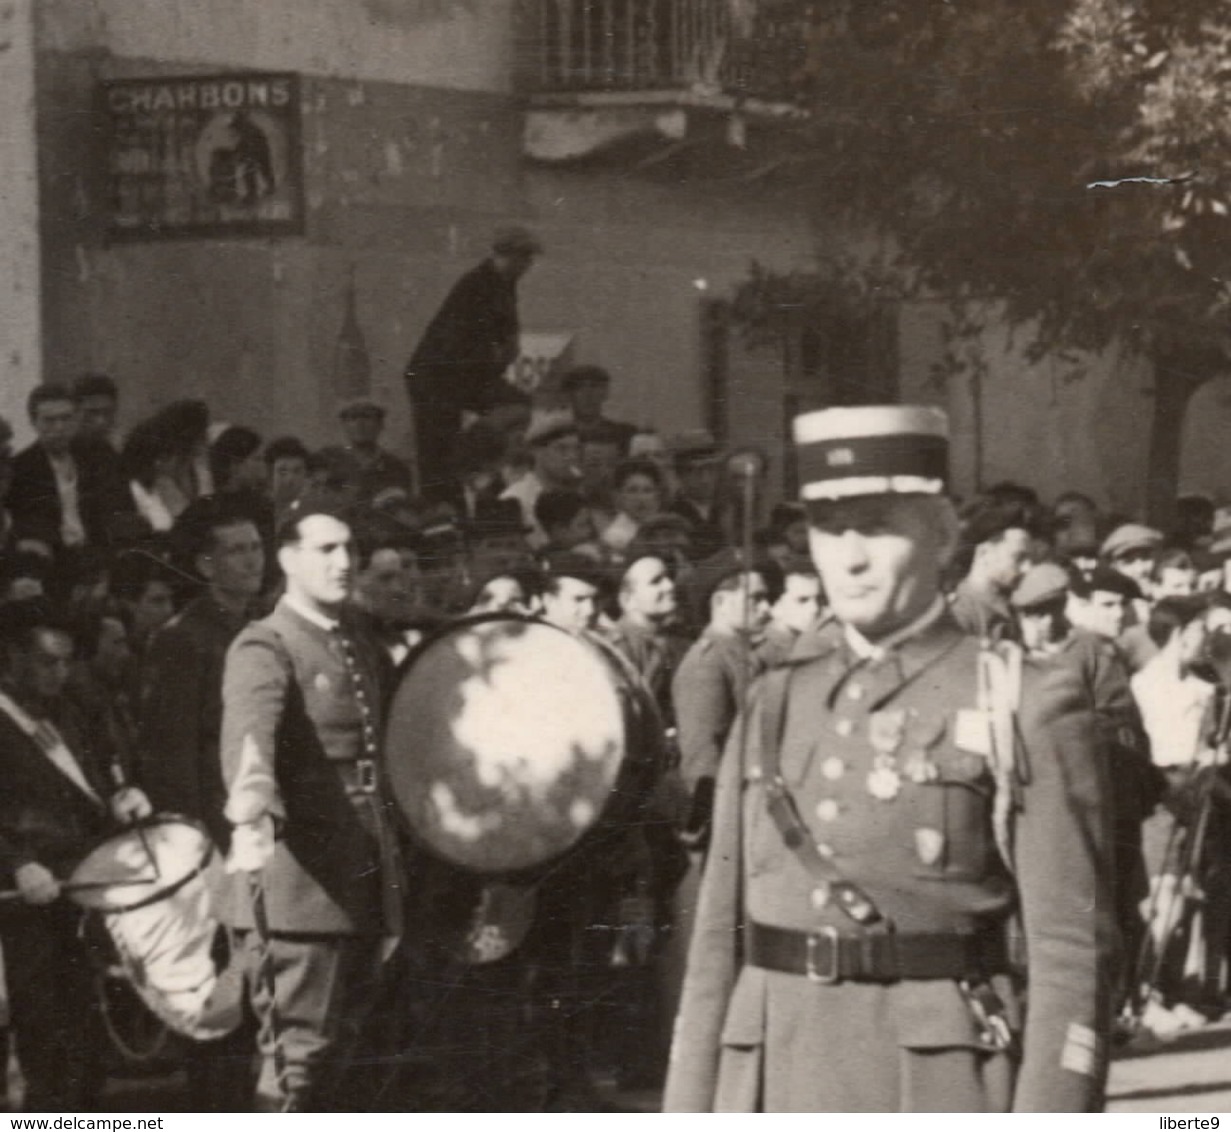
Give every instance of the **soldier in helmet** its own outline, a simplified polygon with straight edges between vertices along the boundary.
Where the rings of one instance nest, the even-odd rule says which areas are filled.
[[[1105,768],[1093,715],[1069,671],[1052,663],[1038,669],[1013,646],[983,642],[957,627],[941,594],[941,578],[958,540],[957,518],[947,497],[947,419],[935,409],[897,406],[825,410],[799,417],[794,426],[812,549],[836,620],[833,628],[761,679],[751,695],[747,724],[720,764],[709,858],[703,880],[665,1097],[668,1111],[1078,1111],[1102,1105],[1114,948]],[[1011,977],[1005,929],[1014,912],[1021,915],[1029,964],[1030,1010],[1024,1019]]]

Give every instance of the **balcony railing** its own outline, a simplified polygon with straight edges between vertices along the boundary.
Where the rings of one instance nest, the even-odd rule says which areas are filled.
[[[520,68],[524,90],[538,94],[690,91],[793,100],[792,80],[805,64],[807,5],[799,0],[521,0],[524,52]]]

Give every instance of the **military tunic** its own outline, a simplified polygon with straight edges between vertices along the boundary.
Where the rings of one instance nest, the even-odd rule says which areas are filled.
[[[244,873],[234,874],[224,918],[242,931],[252,970],[252,1005],[260,1024],[261,1069],[257,1087],[258,1110],[325,1111],[347,1101],[340,1090],[377,991],[385,938],[399,935],[402,878],[379,770],[371,758],[381,726],[389,659],[348,612],[338,623],[300,609],[284,597],[269,617],[243,628],[228,650],[224,675],[221,762],[227,789],[225,817],[236,826],[271,817],[278,833],[273,856],[256,883]],[[256,893],[264,904],[266,924],[258,931]]]
[[[933,933],[994,941],[1019,908],[1029,956],[1030,1006],[1020,1062],[988,1042],[955,978],[831,982],[750,963],[751,923],[801,933],[884,934],[884,928],[861,929],[820,892],[816,879],[786,845],[767,808],[761,754],[765,681],[754,691],[745,753],[729,749],[719,777],[713,833],[672,1053],[665,1103],[666,1111],[766,1111],[1087,1110],[1101,1105],[1115,942],[1105,771],[1087,698],[1070,671],[1055,665],[1025,670],[1019,715],[1018,793],[1013,878],[997,854],[992,817],[994,786],[976,696],[979,645],[946,615],[878,658],[860,659],[843,633],[818,634],[792,658],[780,742],[781,772],[810,835],[831,854],[842,875],[871,897],[901,938]],[[986,973],[1015,1025],[1021,1022],[1004,963],[990,962]]]

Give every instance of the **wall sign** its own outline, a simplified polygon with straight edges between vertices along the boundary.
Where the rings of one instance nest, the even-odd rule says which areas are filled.
[[[302,234],[304,217],[302,161],[300,134],[301,99],[298,75],[287,73],[236,73],[220,75],[110,81],[101,84],[101,100],[109,127],[110,229],[115,238],[144,239],[199,236],[265,236]]]

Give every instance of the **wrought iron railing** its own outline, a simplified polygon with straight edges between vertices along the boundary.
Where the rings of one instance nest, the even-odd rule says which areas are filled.
[[[800,73],[806,59],[806,22],[809,5],[795,0],[520,0],[523,46],[519,69],[522,88],[532,93],[634,92],[688,90],[777,98],[790,94],[792,79]]]

